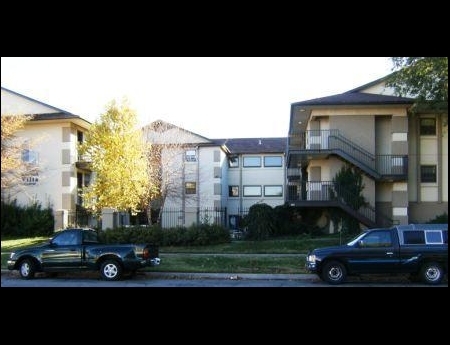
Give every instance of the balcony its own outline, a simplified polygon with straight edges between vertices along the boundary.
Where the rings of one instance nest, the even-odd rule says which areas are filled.
[[[300,180],[295,182],[288,182],[286,189],[286,201],[290,206],[317,208],[338,207],[357,219],[362,223],[369,227],[382,226],[391,226],[393,222],[390,218],[376,211],[375,207],[368,204],[363,203],[360,196],[353,195],[344,187],[339,185],[332,181],[304,181]]]
[[[89,171],[92,171],[92,163],[89,155],[79,155],[77,160],[75,164],[78,169]]]
[[[394,181],[401,181],[407,179],[408,171],[408,159],[407,155],[374,155],[340,134],[338,130],[309,130],[296,135],[290,136],[288,144],[288,168],[292,169],[299,166],[307,166],[311,160],[318,159],[325,159],[333,155],[360,168],[364,173],[377,180]]]

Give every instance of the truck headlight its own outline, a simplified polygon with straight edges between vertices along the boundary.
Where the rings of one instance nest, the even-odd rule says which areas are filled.
[[[315,263],[316,259],[316,256],[313,254],[311,254],[306,257],[308,258],[306,258],[308,262],[310,262]]]

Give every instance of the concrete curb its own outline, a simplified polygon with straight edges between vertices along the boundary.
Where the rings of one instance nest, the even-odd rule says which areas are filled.
[[[174,272],[160,272],[138,271],[136,274],[140,276],[147,275],[153,278],[170,279],[216,279],[239,280],[243,279],[252,280],[306,280],[311,281],[320,279],[314,274],[254,274],[232,273],[196,273]],[[1,269],[1,274],[19,275],[17,271],[11,271],[7,269]],[[96,272],[86,272],[87,274]]]

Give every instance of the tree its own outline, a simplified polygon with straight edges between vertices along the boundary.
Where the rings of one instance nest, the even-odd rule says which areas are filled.
[[[100,120],[95,122],[91,128],[84,143],[79,146],[79,153],[90,159],[95,176],[91,185],[83,188],[84,206],[99,215],[102,208],[114,208],[121,211],[127,211],[138,212],[148,201],[149,190],[148,167],[146,156],[146,146],[142,138],[142,132],[136,128],[137,120],[136,112],[129,108],[128,100],[124,98],[121,104],[117,105],[114,100],[107,105],[105,113],[101,115]]]
[[[358,211],[360,208],[368,205],[363,195],[364,186],[362,175],[356,168],[350,165],[344,165],[333,179],[333,189],[330,190],[331,195],[331,199],[336,199],[349,206],[354,210]],[[346,231],[351,234],[358,233],[360,229],[359,221],[345,212],[339,209],[333,209],[331,212],[331,220],[337,225],[341,225],[342,230]]]
[[[396,92],[399,96],[411,96],[416,98],[417,100],[412,109],[413,110],[424,107],[440,110],[448,110],[448,57],[392,57],[393,67],[394,72],[386,79],[386,85],[394,88]]]
[[[149,193],[149,198],[150,202],[148,210],[148,218],[150,222],[155,223],[159,222],[161,214],[160,211],[163,210],[167,200],[173,202],[178,201],[183,199],[184,191],[182,183],[185,169],[185,150],[192,147],[192,134],[164,121],[158,120],[149,125],[145,126],[143,130],[146,141],[152,143],[147,149],[149,179],[152,183]]]
[[[15,115],[1,114],[1,181],[2,199],[7,191],[9,196],[10,196],[20,190],[20,187],[24,184],[23,179],[27,177],[35,175],[38,171],[38,166],[32,162],[21,159],[25,149],[29,151],[32,145],[30,141],[17,135],[20,130],[24,128],[26,122],[32,119],[32,115]]]

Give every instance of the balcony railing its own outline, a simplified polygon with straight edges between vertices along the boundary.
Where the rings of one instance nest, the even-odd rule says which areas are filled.
[[[375,207],[365,202],[361,196],[352,194],[346,186],[342,186],[332,181],[300,181],[296,183],[288,183],[286,193],[288,203],[304,206],[337,206],[356,217],[367,225],[372,226],[377,225],[390,226],[394,222],[390,218],[376,211]]]
[[[295,154],[304,153],[310,155],[314,153],[322,154],[323,153],[332,153],[339,156],[362,169],[366,173],[377,179],[384,178],[392,178],[403,179],[407,177],[408,171],[408,160],[406,155],[374,155],[355,143],[340,134],[336,128],[331,130],[309,130],[299,134],[300,138],[292,138],[289,143],[300,143],[297,145],[290,145],[289,150]]]

